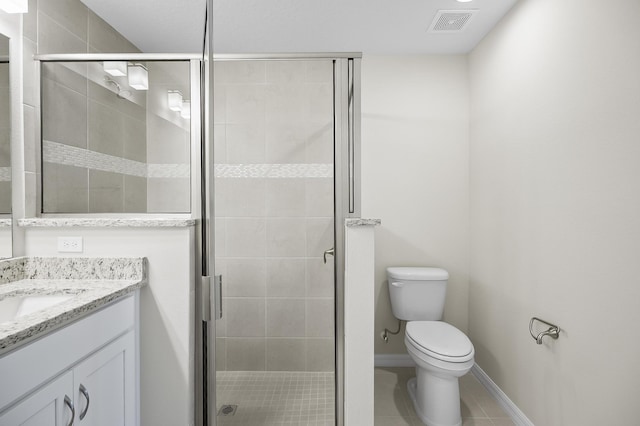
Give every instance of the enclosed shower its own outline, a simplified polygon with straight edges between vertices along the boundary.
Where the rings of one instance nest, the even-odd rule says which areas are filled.
[[[356,215],[354,96],[359,59],[349,54],[318,54],[251,57],[221,56],[214,58],[213,87],[203,84],[203,59],[193,55],[138,54],[38,55],[42,108],[40,212],[44,215],[75,214],[178,215],[196,220],[194,282],[175,285],[193,287],[193,369],[195,418],[206,424],[266,425],[271,424],[340,425],[343,377],[344,332],[342,326],[344,261],[342,224],[347,216]],[[202,104],[206,87],[212,87],[213,143],[206,144]],[[213,260],[208,273],[216,276],[215,284],[206,289],[199,270],[207,257]]]
[[[266,424],[335,424],[335,324],[334,209],[334,62],[328,59],[302,60],[232,60],[216,62],[214,68],[215,268],[223,283],[222,295],[223,315],[216,325],[216,394],[219,424],[261,425]]]
[[[203,222],[203,270],[201,335],[203,379],[203,424],[267,425],[272,424],[311,425],[344,425],[344,397],[345,333],[344,328],[345,218],[359,216],[359,96],[360,54],[343,53],[313,54],[205,55],[204,128],[204,188]]]

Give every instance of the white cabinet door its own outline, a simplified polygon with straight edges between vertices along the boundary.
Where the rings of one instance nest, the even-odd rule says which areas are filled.
[[[92,426],[134,426],[136,419],[136,397],[135,342],[134,332],[130,331],[78,364],[73,369],[74,395],[76,403],[76,420],[75,425]]]
[[[0,414],[0,426],[64,426],[71,424],[72,416],[73,377],[72,372],[68,371],[53,381],[33,393],[13,407],[1,413]],[[68,400],[65,404],[65,396]]]

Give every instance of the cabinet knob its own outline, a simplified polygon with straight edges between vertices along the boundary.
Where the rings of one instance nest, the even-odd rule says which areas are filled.
[[[86,401],[86,405],[84,409],[83,409],[80,414],[78,419],[83,420],[86,415],[89,408],[90,402],[90,397],[88,392],[86,388],[83,384],[80,384],[79,389],[80,393],[85,397]]]

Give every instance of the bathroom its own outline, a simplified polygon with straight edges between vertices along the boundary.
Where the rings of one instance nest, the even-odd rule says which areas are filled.
[[[467,334],[475,347],[475,362],[512,404],[511,419],[515,424],[558,425],[637,424],[634,406],[640,375],[634,361],[640,357],[640,345],[628,333],[640,319],[637,312],[640,232],[638,189],[640,86],[639,30],[635,22],[640,13],[640,3],[630,0],[605,3],[592,1],[520,0],[475,44],[459,52],[428,52],[390,45],[370,46],[355,37],[332,41],[330,50],[300,36],[293,52],[361,52],[361,217],[382,219],[375,229],[375,315],[370,336],[379,370],[408,363],[402,333],[384,342],[379,333],[398,324],[391,312],[385,272],[388,266],[437,266],[450,273],[444,319]],[[57,249],[58,237],[82,236],[84,257],[147,257],[150,288],[141,290],[140,346],[149,347],[140,366],[142,424],[188,424],[195,421],[191,377],[196,375],[191,290],[170,283],[195,283],[195,227],[58,227],[33,225],[58,217],[52,213],[42,215],[40,180],[40,89],[31,57],[40,53],[137,53],[138,49],[106,30],[92,34],[97,14],[68,8],[76,1],[29,1],[28,15],[0,14],[0,32],[9,38],[18,61],[10,64],[23,80],[12,116],[12,217],[26,221],[14,227],[12,256],[63,256]],[[539,317],[561,327],[559,340],[545,339],[540,346],[529,335],[530,318]],[[374,401],[375,424],[410,424],[416,419],[405,410],[384,412],[385,402]],[[214,53],[237,53],[285,51],[271,47],[281,34],[274,30],[250,48],[230,44],[229,50]],[[224,41],[224,22],[217,22],[214,13],[236,17],[225,21],[236,26],[238,44],[242,19],[226,1],[213,12]],[[401,37],[405,17],[418,2],[410,2],[398,8],[387,24]],[[484,9],[481,0],[463,4],[441,0],[436,9]],[[498,424],[486,416],[464,420],[466,424]],[[247,42],[258,20],[247,12]],[[188,222],[192,216],[181,211],[171,217]],[[425,32],[433,16],[424,16],[421,32]],[[160,53],[183,51],[176,43]],[[344,10],[345,16],[359,16],[360,9]],[[615,350],[609,361],[604,349]],[[274,17],[256,7],[256,14]],[[199,208],[190,199],[192,212]]]

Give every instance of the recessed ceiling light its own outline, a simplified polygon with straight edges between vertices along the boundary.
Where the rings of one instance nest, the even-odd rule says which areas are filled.
[[[463,3],[471,2],[473,0],[457,0],[458,2]]]

